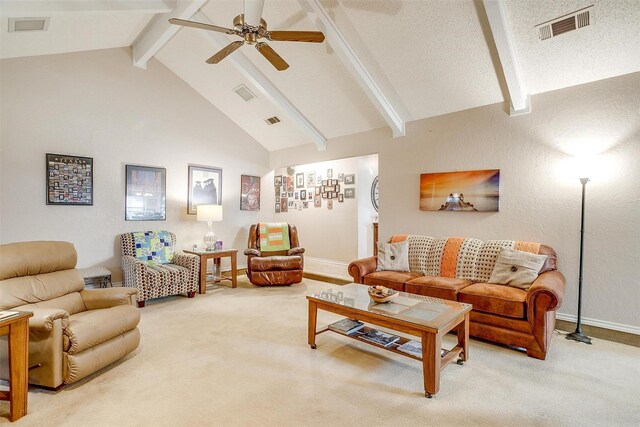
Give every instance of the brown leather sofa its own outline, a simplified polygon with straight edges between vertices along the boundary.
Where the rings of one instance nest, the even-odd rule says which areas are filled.
[[[298,233],[295,225],[288,224],[290,243],[290,249],[285,251],[263,252],[260,248],[259,224],[255,224],[250,227],[248,242],[248,248],[244,252],[247,257],[247,275],[251,283],[258,286],[281,285],[289,285],[302,282],[304,261],[303,255],[306,249],[299,247]]]
[[[370,257],[352,262],[347,269],[355,282],[368,285],[381,285],[400,291],[472,304],[474,308],[470,314],[470,335],[487,340],[526,349],[528,356],[545,360],[555,325],[555,311],[561,306],[564,294],[565,278],[556,268],[557,255],[551,247],[535,243],[504,240],[482,241],[475,239],[451,238],[438,238],[410,235],[398,235],[392,237],[391,241],[409,240],[409,257],[410,271],[376,271],[377,257]],[[523,250],[548,256],[537,277],[528,290],[509,286],[487,283],[501,247]]]
[[[124,357],[138,347],[140,336],[137,326],[140,318],[139,310],[134,306],[137,290],[122,287],[86,290],[81,275],[76,269],[77,254],[73,244],[65,242],[39,241],[0,245],[0,310],[30,311],[34,314],[29,321],[29,367],[29,383],[51,388],[73,383]],[[0,358],[7,360],[6,342],[0,348]],[[1,364],[0,371],[2,378],[9,378],[5,364]]]

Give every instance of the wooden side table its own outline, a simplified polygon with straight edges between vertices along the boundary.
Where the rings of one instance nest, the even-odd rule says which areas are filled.
[[[8,400],[10,403],[10,410],[9,421],[15,421],[27,414],[28,386],[28,344],[29,338],[28,319],[33,316],[33,312],[18,312],[19,314],[6,318],[0,320],[0,336],[8,335],[9,379],[9,391],[0,391],[0,400]]]
[[[206,294],[207,264],[207,259],[213,259],[214,263],[214,269],[219,269],[222,257],[230,257],[231,261],[231,277],[221,275],[219,278],[216,278],[216,282],[223,280],[230,280],[232,283],[232,289],[237,287],[237,249],[221,249],[223,250],[205,251],[191,251],[185,250],[184,252],[200,256],[200,271],[199,294]]]

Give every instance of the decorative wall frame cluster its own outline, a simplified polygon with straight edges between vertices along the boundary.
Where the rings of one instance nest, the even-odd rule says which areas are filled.
[[[46,205],[68,205],[89,206],[93,205],[93,158],[76,156],[46,153]]]

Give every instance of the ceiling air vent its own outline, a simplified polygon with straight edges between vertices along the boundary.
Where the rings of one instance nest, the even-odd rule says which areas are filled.
[[[242,84],[233,89],[233,91],[245,101],[249,101],[257,97],[247,88],[247,87]]]
[[[535,26],[540,40],[546,40],[571,31],[591,25],[593,21],[593,5],[574,12],[543,23]]]
[[[280,122],[281,120],[276,116],[274,116],[265,120],[266,121],[268,125],[272,125]]]
[[[8,32],[16,32],[39,31],[47,31],[50,19],[49,17],[41,17],[37,18],[8,18]]]

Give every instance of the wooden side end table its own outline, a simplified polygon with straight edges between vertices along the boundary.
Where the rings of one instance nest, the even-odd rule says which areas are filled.
[[[207,264],[207,259],[213,259],[214,265],[214,269],[219,268],[221,262],[221,258],[226,257],[230,257],[231,261],[231,277],[221,275],[215,281],[216,283],[222,280],[230,280],[232,283],[232,289],[237,287],[237,249],[221,249],[223,250],[205,251],[207,250],[199,251],[201,250],[193,251],[185,250],[184,252],[200,256],[200,271],[199,294],[206,294]]]
[[[28,346],[29,336],[28,319],[33,316],[33,312],[18,312],[18,314],[0,320],[0,336],[8,335],[9,379],[9,391],[0,391],[0,400],[8,400],[10,403],[10,410],[9,421],[15,421],[27,414],[28,386]]]

